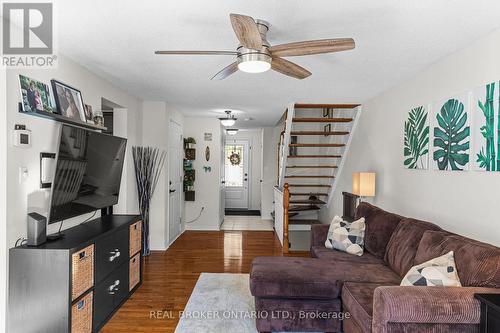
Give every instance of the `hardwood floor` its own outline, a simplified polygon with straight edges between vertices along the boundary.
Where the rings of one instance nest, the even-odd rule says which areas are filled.
[[[183,310],[201,272],[223,273],[248,273],[253,259],[258,256],[282,256],[282,249],[279,241],[272,231],[248,231],[204,232],[186,231],[166,252],[155,252],[145,259],[144,266],[143,284],[104,327],[101,332],[119,333],[142,332],[174,332],[178,319],[178,311]],[[156,316],[162,318],[154,318],[150,313],[160,311]],[[173,318],[169,318],[171,313]]]

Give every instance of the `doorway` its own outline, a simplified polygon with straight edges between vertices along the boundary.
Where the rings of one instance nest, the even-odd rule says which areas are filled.
[[[182,150],[183,146],[182,137],[182,130],[180,124],[170,120],[169,127],[169,149],[168,153],[169,163],[169,244],[173,243],[181,233],[181,226],[182,222],[181,213],[182,174],[182,168],[183,154]]]
[[[249,171],[249,142],[245,140],[231,140],[231,142],[226,141],[224,152],[225,199],[225,206],[226,210],[231,209],[248,210],[249,206],[248,200],[249,198],[249,180],[250,176]]]

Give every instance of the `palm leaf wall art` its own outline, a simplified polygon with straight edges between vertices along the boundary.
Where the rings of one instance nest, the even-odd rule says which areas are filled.
[[[414,108],[408,113],[408,117],[404,126],[404,166],[410,169],[428,169],[428,163],[429,141],[429,136],[428,113],[424,106],[420,106],[415,108]]]
[[[491,83],[476,90],[475,99],[477,106],[477,112],[475,114],[475,126],[474,130],[475,140],[476,161],[475,168],[480,170],[493,171],[497,170],[497,158],[498,151],[495,150],[498,143],[496,144],[494,139],[495,135],[495,108],[494,103],[495,83]]]
[[[433,158],[439,170],[463,170],[468,167],[469,159],[470,129],[468,125],[468,114],[462,101],[467,101],[466,95],[465,97],[455,99],[455,98],[448,99],[440,108],[436,115],[437,126],[434,127],[434,136],[433,145],[434,147]]]

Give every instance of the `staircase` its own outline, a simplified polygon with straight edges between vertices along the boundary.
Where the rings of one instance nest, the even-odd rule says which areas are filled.
[[[359,104],[291,104],[284,115],[284,126],[280,140],[278,186],[283,196],[283,212],[283,249],[285,253],[299,251],[309,251],[311,225],[320,223],[318,216],[320,210],[328,206],[332,192],[335,187],[335,179],[341,175],[344,158],[348,151],[351,135],[355,127],[361,108]]]

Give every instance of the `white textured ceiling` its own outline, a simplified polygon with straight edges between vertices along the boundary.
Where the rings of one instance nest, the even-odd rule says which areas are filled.
[[[153,1],[107,0],[61,1],[57,3],[57,18],[60,51],[133,95],[146,99],[166,101],[169,106],[187,115],[214,116],[225,109],[241,110],[240,119],[251,117],[251,121],[238,121],[238,127],[251,127],[275,124],[289,102],[363,102],[419,72],[441,58],[465,46],[472,41],[500,26],[500,1],[496,0],[342,0],[246,0],[157,0]],[[154,50],[235,50],[238,42],[231,28],[229,15],[233,12],[267,20],[271,25],[268,40],[274,44],[313,39],[352,37],[356,42],[356,49],[340,53],[288,58],[311,71],[314,75],[304,80],[297,80],[271,71],[260,74],[237,73],[222,81],[210,81],[210,77],[235,59],[230,56],[161,56],[152,54]]]

